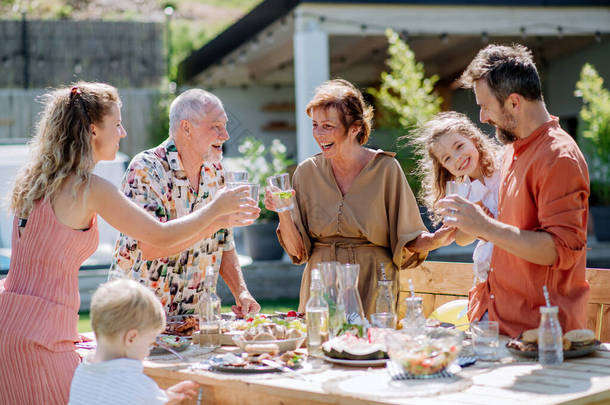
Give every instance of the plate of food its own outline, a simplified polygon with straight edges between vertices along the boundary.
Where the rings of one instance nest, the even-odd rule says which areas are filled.
[[[600,341],[596,340],[594,331],[586,329],[579,329],[566,332],[562,339],[564,359],[582,357],[593,353],[600,345]],[[524,332],[517,338],[510,341],[506,344],[507,349],[513,354],[520,357],[531,358],[538,358],[538,329],[532,329]]]
[[[362,360],[353,360],[334,358],[324,355],[324,360],[328,362],[340,365],[351,367],[385,367],[388,359],[382,358],[384,359]]]
[[[199,330],[199,322],[197,316],[193,314],[187,314],[189,315],[184,315],[168,316],[166,322],[166,328],[164,334],[178,336],[190,337],[194,333]]]
[[[246,350],[246,346],[250,344],[276,344],[280,352],[294,350],[302,345],[306,337],[305,326],[299,319],[287,320],[277,319],[261,315],[257,315],[246,320],[246,327],[242,334],[235,334],[232,336],[233,342],[243,350]]]
[[[151,348],[150,354],[157,355],[162,354],[166,354],[170,352],[163,347],[164,346],[168,347],[178,352],[183,351],[191,344],[191,339],[181,336],[161,334],[156,339]]]
[[[365,367],[384,366],[388,358],[387,349],[385,342],[385,336],[389,330],[378,328],[368,328],[365,338],[357,329],[346,333],[329,340],[322,345],[325,360],[332,363],[355,367]]]
[[[304,354],[300,354],[293,351],[288,351],[280,355],[277,348],[270,345],[259,344],[251,348],[249,352],[239,354],[229,353],[215,356],[210,359],[210,370],[231,373],[246,374],[261,373],[280,372],[287,368],[294,370],[300,368],[305,358]]]

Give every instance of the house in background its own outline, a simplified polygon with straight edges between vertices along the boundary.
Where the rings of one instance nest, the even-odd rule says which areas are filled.
[[[406,38],[418,61],[423,62],[428,75],[436,74],[441,78],[436,88],[445,100],[443,108],[465,112],[478,123],[478,111],[471,92],[457,88],[455,81],[477,52],[488,43],[522,43],[533,51],[542,80],[545,97],[550,112],[561,117],[564,128],[575,134],[580,102],[573,94],[581,67],[586,62],[593,63],[602,77],[610,79],[610,2],[590,0],[490,0],[333,1],[265,0],[253,10],[182,62],[179,73],[179,87],[200,87],[211,90],[223,100],[230,120],[229,129],[232,139],[227,143],[226,156],[238,155],[237,146],[246,135],[254,135],[268,143],[275,137],[287,145],[289,153],[300,161],[319,151],[311,136],[311,123],[304,110],[316,86],[327,79],[339,77],[352,81],[362,89],[379,84],[381,72],[386,69],[387,47],[385,28],[392,28]]]

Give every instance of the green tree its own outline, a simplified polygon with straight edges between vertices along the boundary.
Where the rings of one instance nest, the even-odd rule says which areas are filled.
[[[591,64],[586,63],[581,70],[580,78],[576,85],[575,95],[583,99],[583,105],[580,112],[581,121],[579,126],[580,142],[582,150],[587,157],[590,174],[591,186],[591,204],[610,205],[610,92],[603,86],[604,81]]]
[[[421,62],[416,61],[414,53],[395,31],[387,28],[386,33],[389,45],[388,50],[389,57],[386,62],[390,71],[381,73],[381,84],[379,89],[369,87],[368,92],[375,97],[378,114],[379,137],[383,147],[397,152],[397,157],[407,175],[411,187],[416,194],[420,190],[419,179],[411,175],[415,172],[416,158],[410,148],[397,140],[402,135],[406,135],[420,124],[428,120],[440,111],[442,98],[436,94],[434,89],[439,77],[435,75],[426,78],[424,66]]]

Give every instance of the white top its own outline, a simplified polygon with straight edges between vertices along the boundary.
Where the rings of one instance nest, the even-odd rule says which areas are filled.
[[[476,180],[471,182],[468,196],[468,200],[474,203],[481,202],[493,215],[497,219],[498,209],[498,200],[500,177],[500,171],[498,170],[490,176],[483,179],[483,182]],[[475,282],[482,282],[487,280],[488,273],[490,270],[490,266],[493,249],[493,243],[480,240],[477,245],[473,253],[473,270],[475,277]]]
[[[168,400],[166,393],[158,387],[154,381],[143,373],[143,365],[141,361],[133,359],[123,358],[96,363],[89,363],[86,358],[77,368],[71,384],[69,405],[102,405],[137,404],[148,405],[165,404]]]

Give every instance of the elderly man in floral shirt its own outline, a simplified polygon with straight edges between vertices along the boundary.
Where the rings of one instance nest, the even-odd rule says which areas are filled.
[[[122,189],[127,197],[147,210],[161,222],[177,219],[207,204],[224,184],[224,170],[220,161],[222,157],[222,144],[230,138],[226,129],[227,117],[220,100],[212,94],[199,89],[191,89],[177,97],[170,107],[170,137],[159,146],[136,155],[130,164],[122,184]],[[202,238],[190,240],[178,245],[166,247],[162,249],[150,246],[121,234],[116,245],[109,278],[126,277],[141,282],[154,290],[169,315],[191,314],[195,312],[199,293],[203,288],[203,281],[206,267],[211,266],[222,276],[235,298],[236,304],[233,309],[239,316],[258,312],[260,307],[247,289],[234,247],[232,227],[250,224],[259,214],[258,207],[251,206],[215,221],[202,231]]]

